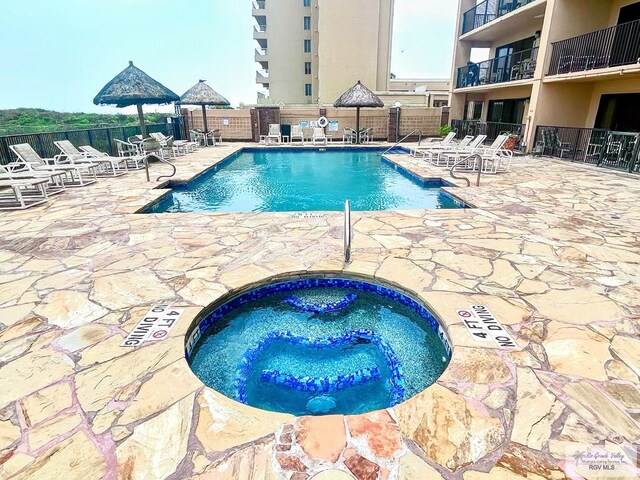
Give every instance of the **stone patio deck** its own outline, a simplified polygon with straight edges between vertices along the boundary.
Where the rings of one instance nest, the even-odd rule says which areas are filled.
[[[354,213],[353,261],[343,271],[403,286],[430,305],[445,324],[454,345],[452,363],[435,385],[397,407],[364,415],[296,418],[243,406],[206,387],[192,374],[184,357],[184,334],[201,308],[233,289],[291,272],[343,272],[341,213],[306,216],[293,213],[140,215],[134,212],[163,193],[137,172],[58,195],[46,205],[26,211],[0,214],[0,478],[7,479],[308,479],[325,470],[324,479],[340,479],[339,470],[360,480],[391,479],[568,479],[566,459],[586,445],[607,442],[638,447],[640,435],[640,178],[547,159],[516,159],[510,174],[484,177],[482,187],[449,189],[477,209]],[[487,304],[518,340],[518,351],[495,350],[474,341],[455,314],[455,308],[476,304]],[[188,308],[169,339],[134,349],[118,345],[154,302],[169,302]],[[203,150],[177,160],[178,178],[187,179],[243,146],[228,145]],[[393,161],[424,177],[443,177],[445,172],[406,155],[389,155]],[[168,169],[153,165],[154,177]]]

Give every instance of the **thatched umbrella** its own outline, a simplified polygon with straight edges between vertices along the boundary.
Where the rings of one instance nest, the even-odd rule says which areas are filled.
[[[205,80],[199,80],[199,82],[184,93],[180,98],[180,104],[197,105],[201,105],[203,114],[204,130],[206,134],[208,130],[206,111],[206,105],[225,106],[229,106],[230,102],[207,85]]]
[[[334,107],[338,108],[343,107],[357,108],[356,121],[357,143],[360,143],[360,108],[366,107],[373,108],[379,108],[384,106],[384,103],[370,90],[359,81],[354,86],[341,95],[339,99],[334,103]]]
[[[147,137],[147,132],[142,109],[142,104],[164,104],[179,101],[179,96],[163,85],[158,82],[136,67],[130,61],[129,66],[115,77],[103,87],[93,100],[94,104],[99,105],[114,105],[119,108],[136,105],[142,133],[143,137]]]

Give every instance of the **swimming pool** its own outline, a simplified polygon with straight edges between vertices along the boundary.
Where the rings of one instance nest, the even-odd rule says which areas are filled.
[[[361,211],[423,209],[446,209],[465,208],[464,204],[443,191],[441,187],[451,185],[439,179],[424,181],[383,158],[381,149],[329,148],[325,149],[273,148],[265,149],[245,148],[186,184],[170,184],[170,192],[145,209],[143,213],[184,212],[277,212],[300,211],[342,211],[346,199],[350,199],[352,210]]]
[[[434,315],[420,303],[400,291],[366,281],[334,277],[314,277],[286,280],[268,284],[230,299],[202,316],[190,333],[186,345],[186,355],[192,370],[205,384],[235,400],[263,409],[300,415],[355,414],[390,407],[415,395],[436,381],[448,365],[451,355],[449,340]]]

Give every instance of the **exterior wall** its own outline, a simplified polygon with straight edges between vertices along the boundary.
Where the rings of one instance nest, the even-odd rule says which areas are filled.
[[[371,90],[384,91],[388,90],[392,17],[393,0],[351,0],[347,3],[343,0],[320,0],[318,25],[319,35],[318,55],[319,61],[319,81],[318,102],[331,104],[346,90],[360,80]]]
[[[400,114],[400,137],[406,136],[411,132],[415,130],[420,130],[423,136],[433,136],[437,134],[442,121],[442,108],[402,108]]]
[[[309,76],[304,74],[304,61],[312,61],[312,53],[304,53],[304,39],[311,38],[311,32],[303,29],[303,17],[310,14],[312,8],[304,7],[302,0],[280,0],[270,1],[266,0],[265,5],[265,13],[267,20],[267,47],[269,86],[269,100],[261,103],[277,104],[281,102],[290,103],[310,103],[313,97],[305,97],[304,92],[304,83],[311,83]]]
[[[252,127],[250,109],[207,109],[207,123],[210,131],[220,129],[223,139],[234,140],[248,140],[252,138]],[[189,117],[192,127],[200,130],[204,129],[203,117],[201,109],[190,110]],[[228,119],[228,125],[224,125],[224,118]]]
[[[595,123],[602,95],[611,94],[640,93],[640,78],[637,77],[633,79],[615,80],[596,82],[593,86],[591,99],[585,126],[589,128],[593,127]]]
[[[416,91],[416,89],[431,91],[435,91],[439,90],[445,92],[449,92],[450,80],[448,79],[391,79],[389,82],[389,91],[394,92],[398,91],[405,92]]]
[[[267,54],[269,85],[269,98],[259,98],[258,103],[263,105],[332,103],[348,88],[360,80],[372,90],[388,90],[389,82],[394,0],[312,0],[310,7],[304,7],[302,0],[267,0],[260,14],[266,17]],[[311,30],[303,30],[303,19],[306,15],[311,17]],[[305,53],[303,47],[305,39],[311,39],[312,53]],[[312,75],[304,74],[304,62],[312,62]],[[312,84],[312,96],[306,96],[304,89],[305,84]]]

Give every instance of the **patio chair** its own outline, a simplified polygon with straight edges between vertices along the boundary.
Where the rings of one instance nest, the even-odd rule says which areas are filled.
[[[61,152],[60,157],[72,164],[77,164],[88,163],[100,165],[104,170],[104,174],[98,174],[98,175],[118,177],[127,173],[126,162],[120,157],[110,157],[96,156],[79,150],[67,139],[62,141],[54,141],[54,144],[58,147]],[[65,163],[59,161],[58,164]]]
[[[46,184],[49,180],[42,179],[8,180],[0,180],[0,210],[21,210],[45,203],[48,199]]]
[[[209,134],[213,140],[214,141],[214,145],[217,144],[221,144],[223,141],[222,137],[222,133],[220,129],[216,129],[214,130],[209,132]]]
[[[160,146],[160,152],[162,157],[165,158],[165,153],[170,157],[176,158],[186,154],[186,148],[183,146],[176,145],[174,141],[172,136],[167,137],[160,133],[156,132],[157,133],[150,133],[150,137],[158,142]]]
[[[191,153],[195,151],[199,147],[199,143],[197,141],[181,140],[175,140],[173,136],[167,136],[160,132],[155,133],[157,134],[151,134],[155,138],[162,142],[165,141],[173,141],[173,144],[179,147],[184,149],[185,153]]]
[[[268,134],[265,139],[267,144],[270,145],[272,140],[275,140],[278,145],[282,143],[282,138],[280,124],[269,124],[269,130]]]
[[[559,152],[560,158],[565,158],[565,155],[571,156],[576,153],[571,143],[567,142],[562,142],[560,138],[558,129],[554,127],[548,128],[543,127],[541,131],[542,136],[542,140],[538,141],[534,149],[535,154],[545,155],[545,151],[549,151],[549,156],[555,156],[555,152]]]
[[[357,136],[355,130],[347,127],[343,131],[343,140],[342,138],[343,143],[350,143],[352,144],[356,142]]]
[[[424,149],[420,151],[419,154],[429,162],[435,165],[439,165],[439,160],[441,157],[441,153],[456,151],[463,151],[468,148],[475,137],[471,135],[466,135],[460,142],[455,144],[451,143],[448,145],[442,146],[439,148]],[[417,152],[415,156],[417,159],[418,155]]]
[[[325,134],[324,129],[319,127],[317,127],[313,128],[312,144],[315,145],[319,142],[322,144],[327,145],[328,140]]]
[[[371,142],[371,137],[373,130],[373,129],[369,127],[370,128],[361,129],[359,133],[360,140],[360,144],[361,143],[367,144]]]
[[[30,145],[25,143],[13,145],[9,147],[18,157],[18,161],[22,163],[24,168],[29,171],[52,171],[56,172],[64,171],[70,175],[70,179],[65,186],[76,187],[86,186],[95,183],[97,179],[96,174],[96,165],[57,165],[53,159],[43,159],[38,154]],[[86,180],[85,176],[92,177]]]
[[[303,145],[304,145],[305,139],[304,132],[301,126],[297,125],[292,125],[290,137],[290,142],[292,143],[296,140],[300,140],[302,144]]]
[[[194,129],[193,129],[191,130],[190,131],[190,138],[200,146],[207,146],[207,138],[204,132],[199,131]]]
[[[66,172],[47,172],[20,170],[21,164],[9,164],[7,165],[0,165],[0,180],[4,181],[17,180],[24,181],[33,180],[48,180],[46,185],[48,195],[51,195],[63,192],[66,188],[64,182],[66,176]]]
[[[127,167],[129,169],[137,170],[145,168],[145,155],[142,151],[140,145],[132,144],[118,139],[114,139],[119,155],[120,156],[126,159]],[[86,146],[81,148],[85,151]]]

